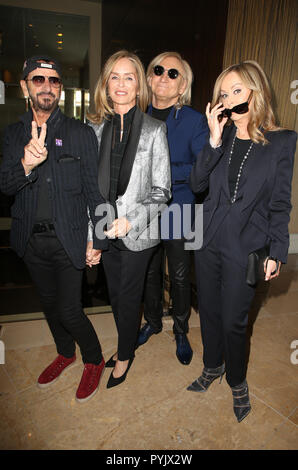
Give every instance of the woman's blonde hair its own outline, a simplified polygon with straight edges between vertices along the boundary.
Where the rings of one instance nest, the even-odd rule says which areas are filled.
[[[88,114],[88,119],[94,123],[99,124],[106,118],[114,114],[113,104],[108,94],[108,80],[115,64],[121,59],[125,58],[130,60],[134,65],[136,72],[138,84],[137,104],[142,111],[146,113],[149,101],[148,89],[143,65],[138,56],[131,52],[124,50],[120,50],[112,55],[106,62],[101,72],[96,85],[94,96],[95,110],[95,114]]]
[[[276,125],[276,121],[272,107],[272,96],[270,86],[267,78],[261,66],[255,61],[251,60],[247,60],[238,64],[231,65],[221,73],[217,79],[214,87],[212,104],[211,105],[212,109],[220,100],[222,83],[224,78],[231,72],[236,72],[245,86],[252,91],[252,98],[250,102],[250,111],[248,127],[248,132],[250,137],[253,142],[266,144],[268,142],[265,137],[266,131],[273,131],[281,129]],[[228,125],[232,122],[229,120]]]
[[[184,92],[180,95],[176,104],[175,105],[176,108],[180,108],[184,105],[191,105],[191,90],[193,79],[193,73],[191,68],[187,61],[184,60],[181,55],[177,52],[164,52],[155,57],[150,63],[147,69],[147,73],[146,73],[148,85],[150,79],[153,74],[153,70],[155,66],[160,64],[163,60],[169,57],[173,57],[179,60],[183,69],[184,73],[183,72],[183,77],[186,82],[186,86]],[[152,92],[149,86],[149,95],[150,103],[152,100]]]

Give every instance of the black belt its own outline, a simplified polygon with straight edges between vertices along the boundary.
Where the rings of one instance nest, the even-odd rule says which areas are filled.
[[[34,224],[33,228],[32,233],[41,233],[49,231],[51,231],[55,230],[55,228],[53,224],[49,223],[36,223],[38,224]]]

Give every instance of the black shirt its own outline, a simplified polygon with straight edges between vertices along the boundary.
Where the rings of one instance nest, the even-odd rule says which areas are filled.
[[[236,138],[234,145],[233,153],[231,159],[229,167],[229,184],[230,196],[233,197],[237,180],[239,169],[244,157],[248,150],[251,143],[250,139],[245,140]]]
[[[132,122],[136,106],[132,107],[128,113],[123,116],[123,127],[122,140],[121,137],[121,117],[118,113],[113,116],[113,130],[112,145],[110,165],[110,185],[109,200],[116,210],[115,202],[118,196],[117,191],[118,184],[121,165],[122,160],[128,140]]]
[[[113,124],[112,145],[110,165],[110,183],[109,202],[113,205],[115,212],[115,218],[118,217],[117,213],[116,200],[118,196],[117,190],[122,160],[125,151],[129,136],[132,122],[136,107],[134,105],[123,117],[123,125],[122,140],[121,137],[121,117],[118,113],[113,116]],[[123,250],[127,249],[122,240],[116,238],[109,241],[117,248]]]
[[[39,170],[38,189],[38,201],[36,214],[34,219],[36,223],[43,222],[52,222],[52,205],[50,199],[49,188],[50,174],[49,161],[48,163],[49,154],[47,158],[39,167],[38,170]]]
[[[38,166],[38,175],[39,175],[37,183],[38,187],[38,197],[37,208],[34,220],[36,223],[45,222],[52,222],[53,217],[52,212],[52,206],[49,183],[51,182],[51,173],[50,169],[49,160],[52,156],[50,151],[48,151],[48,155],[46,160]],[[47,121],[47,128],[51,127],[53,120],[54,122],[59,111],[58,107],[51,115]],[[42,128],[38,127],[38,137],[40,134]],[[49,135],[49,129],[46,134]],[[47,144],[47,137],[46,141]]]
[[[169,108],[162,109],[154,108],[152,105],[152,114],[151,114],[153,118],[160,120],[164,122],[166,121],[173,107],[174,106],[167,107]]]

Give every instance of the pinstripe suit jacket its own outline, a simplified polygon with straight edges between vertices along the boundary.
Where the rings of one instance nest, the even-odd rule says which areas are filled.
[[[88,226],[87,205],[94,224],[99,220],[95,217],[96,206],[104,202],[98,190],[97,177],[98,157],[96,136],[91,128],[77,120],[68,118],[57,108],[47,121],[47,133],[46,140],[50,173],[48,180],[50,198],[52,203],[53,222],[55,226],[56,233],[65,250],[75,266],[82,269],[85,265],[86,243]],[[11,233],[11,245],[21,258],[24,254],[32,231],[36,212],[39,186],[38,177],[39,170],[37,166],[28,178],[25,175],[21,160],[24,154],[24,148],[31,139],[31,123],[33,118],[31,110],[22,116],[19,122],[8,126],[5,133],[3,151],[3,162],[0,169],[0,190],[7,195],[15,195],[15,202],[11,209],[12,222]],[[107,242],[98,240],[94,236],[94,247],[98,249],[103,248]]]

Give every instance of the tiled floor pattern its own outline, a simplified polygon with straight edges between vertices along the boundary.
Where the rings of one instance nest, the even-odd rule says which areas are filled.
[[[242,423],[238,424],[233,414],[231,391],[225,380],[220,384],[216,380],[205,395],[186,391],[186,387],[202,372],[202,348],[198,315],[193,312],[191,316],[189,338],[194,350],[194,356],[190,366],[183,366],[177,361],[171,320],[165,316],[163,332],[152,337],[147,344],[137,350],[136,358],[125,382],[119,386],[108,390],[106,385],[111,369],[105,371],[98,393],[86,404],[78,404],[75,400],[75,392],[80,380],[83,367],[79,350],[77,362],[60,380],[47,389],[41,390],[36,386],[36,380],[41,371],[52,361],[56,354],[52,339],[44,320],[4,324],[0,332],[0,339],[5,343],[5,364],[0,366],[0,449],[154,449],[158,450],[235,449],[298,449],[298,365],[291,362],[295,352],[291,347],[292,342],[298,339],[298,271],[290,268],[279,279],[266,288],[259,287],[251,317],[255,317],[259,305],[258,316],[252,327],[248,373],[252,411]],[[112,314],[89,315],[101,340],[105,359],[109,358],[116,348],[116,332]]]

